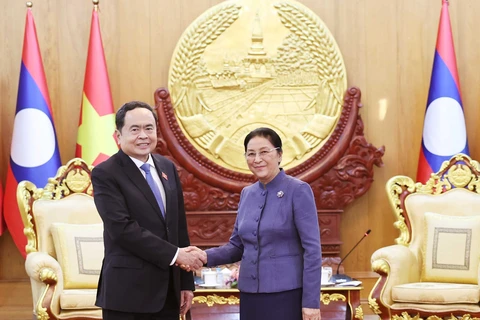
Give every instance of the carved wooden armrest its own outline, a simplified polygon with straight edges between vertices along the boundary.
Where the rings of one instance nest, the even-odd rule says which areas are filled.
[[[38,320],[52,319],[56,319],[55,315],[59,315],[59,295],[63,288],[63,277],[60,265],[54,258],[47,254],[42,252],[32,252],[27,255],[25,266],[26,271],[31,281],[33,298],[35,303],[35,312]]]

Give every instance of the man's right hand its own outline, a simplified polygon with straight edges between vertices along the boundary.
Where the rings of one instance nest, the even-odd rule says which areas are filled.
[[[188,271],[197,270],[203,267],[203,265],[207,263],[207,257],[206,253],[197,247],[193,246],[188,246],[190,247],[180,248],[175,264]]]

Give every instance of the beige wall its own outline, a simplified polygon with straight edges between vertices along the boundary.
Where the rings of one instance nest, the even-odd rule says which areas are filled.
[[[378,147],[385,144],[384,167],[375,170],[375,182],[368,193],[347,208],[342,221],[343,253],[353,246],[366,229],[372,228],[371,236],[345,262],[346,271],[363,273],[370,270],[370,256],[375,249],[392,243],[397,234],[392,225],[393,217],[385,196],[384,184],[392,176],[398,174],[415,175],[434,50],[441,4],[440,0],[409,1],[405,0],[300,0],[323,19],[336,39],[344,57],[347,69],[349,86],[358,86],[362,89],[364,106],[361,111],[368,141]],[[182,32],[196,17],[221,0],[101,0],[100,19],[114,102],[116,109],[124,102],[135,99],[153,103],[153,93],[156,88],[166,86],[169,62],[176,43]],[[35,2],[33,10],[49,88],[63,164],[74,156],[77,124],[82,90],[92,6],[89,0],[44,0]],[[0,0],[0,129],[2,137],[0,144],[0,182],[5,183],[15,108],[26,10],[23,1]],[[478,159],[480,151],[476,144],[480,137],[476,124],[480,119],[478,101],[480,97],[480,42],[476,39],[480,1],[476,0],[451,1],[450,9],[470,145],[471,155]],[[23,260],[15,248],[9,234],[0,237],[0,280],[25,278]]]

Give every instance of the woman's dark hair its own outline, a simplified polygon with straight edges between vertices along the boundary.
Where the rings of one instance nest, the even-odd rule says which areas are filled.
[[[278,152],[283,152],[282,147],[282,142],[280,136],[272,129],[265,127],[261,127],[251,131],[245,138],[244,143],[245,153],[247,150],[247,146],[250,140],[253,138],[258,136],[263,137],[269,140],[275,148],[278,148]]]
[[[154,112],[152,107],[146,103],[139,101],[132,101],[127,103],[126,103],[121,107],[119,109],[116,113],[115,121],[116,125],[116,129],[120,132],[124,125],[124,123],[125,117],[127,112],[137,108],[143,108],[148,110],[151,111],[156,123],[157,123],[158,119],[156,113]]]

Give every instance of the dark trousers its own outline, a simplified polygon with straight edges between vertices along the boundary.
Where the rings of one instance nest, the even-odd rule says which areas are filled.
[[[250,293],[240,292],[240,320],[302,320],[302,288],[292,290],[274,293]]]
[[[175,293],[173,287],[173,283],[172,276],[170,276],[169,285],[168,289],[167,296],[164,306],[159,312],[155,313],[137,313],[123,312],[114,310],[106,309],[102,309],[103,320],[179,320],[179,302],[177,302]]]

